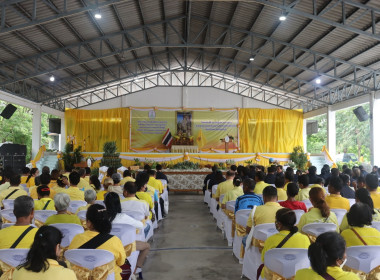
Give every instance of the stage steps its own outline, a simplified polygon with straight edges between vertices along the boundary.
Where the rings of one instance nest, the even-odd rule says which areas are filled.
[[[57,153],[51,152],[45,152],[44,155],[44,157],[36,164],[38,169],[41,171],[42,169],[42,167],[47,166],[50,168],[50,171],[56,168],[58,162]]]

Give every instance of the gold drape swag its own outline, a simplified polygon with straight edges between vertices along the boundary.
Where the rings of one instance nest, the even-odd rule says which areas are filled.
[[[351,268],[347,266],[344,266],[343,269],[344,271],[351,272],[355,273],[361,280],[380,280],[380,266],[375,267],[375,268],[368,273],[368,274],[362,271]]]
[[[268,280],[291,280],[295,279],[295,276],[294,276],[290,278],[286,278],[273,271],[270,270],[266,267],[264,267],[264,271],[265,279]]]
[[[109,274],[113,273],[114,271],[115,262],[114,260],[110,262],[101,266],[97,267],[92,270],[70,263],[71,268],[75,273],[77,277],[78,280],[106,280]]]
[[[124,248],[127,258],[132,254],[132,252],[136,251],[136,243],[135,241],[125,246],[124,247]]]
[[[9,265],[2,261],[0,261],[0,268],[3,273],[0,278],[0,280],[12,280],[13,276],[13,271],[14,273],[15,268]]]

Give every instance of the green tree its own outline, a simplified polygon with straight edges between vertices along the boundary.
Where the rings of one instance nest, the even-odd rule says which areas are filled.
[[[328,115],[324,114],[313,118],[310,119],[313,120],[317,120],[318,122],[318,132],[314,134],[310,135],[307,136],[307,151],[311,153],[320,153],[323,147],[323,145],[327,145],[327,116]]]

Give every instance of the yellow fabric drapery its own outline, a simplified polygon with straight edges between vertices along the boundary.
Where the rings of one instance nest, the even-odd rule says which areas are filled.
[[[247,153],[257,152],[262,153],[286,153],[291,152],[295,146],[303,146],[303,115],[302,111],[296,110],[270,109],[240,109],[239,112],[240,152]]]
[[[116,108],[118,109],[96,110],[87,110],[67,109],[65,113],[65,121],[66,135],[75,137],[75,147],[82,146],[82,150],[91,151],[103,151],[103,146],[105,142],[112,141],[116,141],[118,152],[127,152],[129,148],[129,132],[130,112],[129,108]]]
[[[29,162],[31,163],[33,168],[36,168],[36,164],[40,161],[41,157],[43,157],[44,153],[46,150],[46,146],[44,145],[42,145],[39,150],[37,154],[34,159]]]
[[[13,273],[15,269],[15,268],[2,261],[0,261],[0,269],[2,272],[2,276],[1,274],[0,280],[9,280],[13,279]]]
[[[375,267],[375,268],[368,273],[368,274],[362,271],[351,268],[347,266],[344,266],[343,269],[344,271],[351,272],[355,273],[359,278],[361,280],[379,280],[380,278],[380,266]]]
[[[114,270],[115,261],[111,261],[111,262],[95,268],[92,270],[70,263],[71,268],[75,273],[77,277],[78,280],[106,280],[109,274],[110,274],[115,271]]]

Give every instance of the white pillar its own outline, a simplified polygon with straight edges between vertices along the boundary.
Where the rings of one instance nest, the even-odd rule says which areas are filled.
[[[327,147],[329,152],[333,159],[334,158],[336,157],[336,122],[335,111],[332,111],[332,110],[331,106],[328,106],[327,115]]]
[[[186,108],[188,104],[188,87],[182,87],[182,107],[185,107]]]
[[[41,143],[41,106],[37,105],[32,109],[33,111],[32,130],[32,158],[34,158],[37,154],[39,150]]]
[[[307,152],[307,119],[303,119],[303,145],[304,151]]]
[[[64,148],[66,143],[66,137],[65,122],[65,118],[63,117],[61,117],[61,129],[59,143],[59,150],[62,151],[63,151]]]
[[[379,119],[380,115],[380,100],[376,98],[375,92],[370,93],[370,126],[371,158],[371,163],[372,165],[376,165],[380,164],[380,148],[379,144],[380,142],[380,126],[379,128],[380,123]]]

